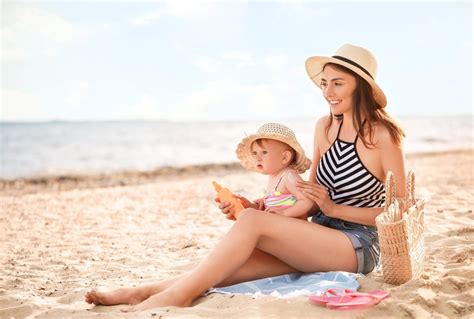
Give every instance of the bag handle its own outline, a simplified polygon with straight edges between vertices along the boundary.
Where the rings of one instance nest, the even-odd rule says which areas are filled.
[[[416,203],[415,194],[415,176],[414,172],[410,170],[408,173],[407,178],[407,185],[406,183],[407,189],[407,195],[406,193],[408,208]]]
[[[384,211],[388,211],[388,207],[395,201],[396,195],[396,189],[393,174],[391,171],[388,171],[386,176],[385,187],[386,194],[385,207]]]

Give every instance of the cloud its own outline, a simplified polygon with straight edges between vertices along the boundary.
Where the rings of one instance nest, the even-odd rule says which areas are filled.
[[[235,51],[225,51],[222,56],[222,58],[235,67],[239,69],[244,67],[251,66],[255,65],[256,63],[255,58],[254,58],[252,53],[248,52],[240,51],[233,50]]]
[[[189,119],[229,118],[229,114],[234,114],[239,120],[244,120],[251,116],[260,119],[293,117],[297,114],[313,114],[319,112],[315,106],[319,93],[304,74],[304,68],[299,61],[294,61],[285,53],[277,51],[269,52],[264,56],[256,57],[251,51],[225,51],[216,56],[194,57],[190,62],[203,72],[219,74],[219,80],[208,82],[205,87],[195,91],[174,106],[175,112],[174,118],[185,117]]]
[[[300,62],[291,59],[287,54],[279,52],[270,52],[263,56],[257,58],[252,52],[246,51],[226,51],[216,56],[197,56],[191,57],[190,63],[202,72],[209,73],[218,74],[220,78],[227,79],[231,79],[237,82],[248,83],[250,76],[251,82],[258,83],[293,83],[304,74],[304,69]]]
[[[277,2],[285,7],[285,11],[286,11],[288,15],[296,16],[300,18],[303,17],[313,18],[329,16],[333,12],[329,8],[327,3],[323,2],[313,2],[306,0],[278,0]]]
[[[208,82],[204,88],[193,92],[173,107],[174,113],[170,113],[170,119],[177,120],[209,120],[222,119],[231,120],[264,119],[275,118],[287,116],[291,116],[292,111],[289,107],[290,97],[292,88],[288,86],[285,87],[277,84],[261,84],[257,85],[243,84],[237,82],[224,80]],[[230,113],[233,117],[228,117]]]
[[[196,56],[191,58],[191,63],[195,66],[200,70],[209,73],[214,73],[221,72],[225,71],[227,73],[233,70],[237,71],[243,68],[253,66],[257,64],[256,58],[249,52],[234,50],[223,51],[219,56],[212,57],[210,56]]]
[[[2,45],[2,59],[7,61],[24,60],[39,55],[56,55],[59,48],[77,41],[84,38],[87,34],[86,30],[78,28],[63,18],[51,12],[22,4],[7,4],[3,5],[1,37]]]
[[[191,63],[192,64],[200,70],[205,72],[208,73],[215,73],[219,72],[223,69],[224,65],[224,61],[222,60],[223,59],[206,56],[199,56],[192,58]]]
[[[280,72],[284,71],[289,68],[289,59],[287,55],[282,53],[278,53],[276,54],[270,54],[265,57],[263,61],[266,66],[271,70],[275,72]]]
[[[73,84],[72,85],[66,92],[66,102],[69,104],[76,105],[80,105],[83,101],[87,94],[89,89],[89,83],[85,81],[81,81]]]
[[[152,29],[156,32],[165,35],[163,41],[170,41],[168,46],[175,49],[177,54],[189,55],[191,50],[199,52],[203,49],[219,46],[225,46],[229,39],[234,39],[236,44],[240,38],[246,37],[246,15],[248,7],[248,3],[239,1],[174,1],[159,2],[156,9],[147,11],[140,15],[134,16],[128,20],[132,26]],[[170,38],[166,35],[172,35]]]
[[[25,91],[12,89],[6,89],[2,88],[0,91],[1,100],[0,119],[4,121],[16,121],[39,120],[49,119],[49,115],[44,113],[44,111],[41,107],[40,99],[36,96]]]
[[[205,19],[215,13],[215,6],[213,2],[209,1],[196,1],[174,0],[164,2],[164,5],[155,10],[133,18],[129,21],[132,25],[141,26],[149,25],[157,21],[163,17],[169,16],[189,20],[200,20]]]
[[[112,118],[115,120],[138,120],[142,119],[147,120],[153,120],[168,119],[168,115],[164,112],[160,110],[158,102],[155,98],[147,94],[141,95],[141,97],[139,102],[135,104],[124,110],[112,114]]]

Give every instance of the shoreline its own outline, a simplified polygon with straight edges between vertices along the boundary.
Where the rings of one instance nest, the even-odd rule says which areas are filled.
[[[139,185],[157,181],[166,178],[166,180],[185,177],[193,177],[202,176],[207,174],[220,175],[231,172],[242,172],[247,171],[237,162],[227,162],[229,163],[209,164],[201,164],[178,167],[167,166],[149,170],[121,170],[113,172],[103,173],[87,173],[48,175],[40,175],[32,177],[23,177],[11,179],[0,179],[0,196],[32,194],[46,192],[66,191],[76,189],[87,189]],[[461,156],[465,156],[474,153],[474,149],[462,149],[454,150],[413,153],[405,155],[407,160],[428,157],[442,156],[448,154],[457,154]]]
[[[0,195],[17,195],[30,194],[53,191],[65,191],[75,189],[83,189],[138,185],[156,181],[165,178],[168,180],[183,177],[195,177],[210,173],[217,174],[221,174],[225,172],[236,172],[245,170],[238,162],[232,163],[193,165],[179,167],[172,167],[168,166],[146,171],[132,170],[128,170],[106,173],[97,173],[49,175],[14,179],[0,179]]]

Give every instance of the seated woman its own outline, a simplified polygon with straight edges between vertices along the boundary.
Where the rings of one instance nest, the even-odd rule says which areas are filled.
[[[399,192],[404,192],[405,179],[404,156],[402,149],[403,132],[385,111],[386,97],[376,82],[377,62],[373,54],[362,47],[346,44],[331,57],[318,56],[309,58],[306,62],[306,69],[309,76],[322,91],[331,112],[317,121],[314,136],[314,155],[310,181],[296,183],[305,196],[314,202],[315,209],[311,222],[253,209],[244,210],[229,231],[203,261],[188,273],[147,285],[120,289],[110,292],[89,291],[85,297],[86,302],[105,305],[133,304],[123,311],[136,311],[165,306],[189,306],[210,287],[224,286],[250,280],[296,272],[341,271],[368,273],[373,270],[379,259],[378,239],[375,227],[375,217],[381,212],[385,197],[384,180],[388,171],[393,171]],[[220,203],[223,214],[230,214],[230,203]]]

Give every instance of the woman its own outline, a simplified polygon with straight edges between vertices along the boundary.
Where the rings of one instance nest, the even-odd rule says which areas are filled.
[[[106,305],[123,304],[133,304],[127,311],[136,311],[165,306],[188,306],[210,287],[231,285],[240,282],[295,272],[342,271],[368,273],[375,267],[379,259],[377,235],[375,228],[375,217],[381,212],[385,193],[383,181],[387,172],[392,171],[396,178],[398,189],[403,193],[405,180],[404,157],[401,145],[403,132],[385,112],[386,100],[385,95],[375,81],[377,66],[376,58],[367,49],[347,44],[338,50],[333,57],[311,57],[306,62],[306,69],[311,79],[321,88],[330,108],[330,114],[318,120],[315,131],[314,144],[314,158],[309,182],[299,182],[300,190],[316,204],[311,222],[270,213],[265,213],[252,209],[244,210],[233,226],[221,241],[201,263],[189,273],[153,284],[134,288],[124,288],[107,293],[91,291],[86,294],[86,302]],[[230,214],[230,203],[223,203],[219,206],[224,214]]]

